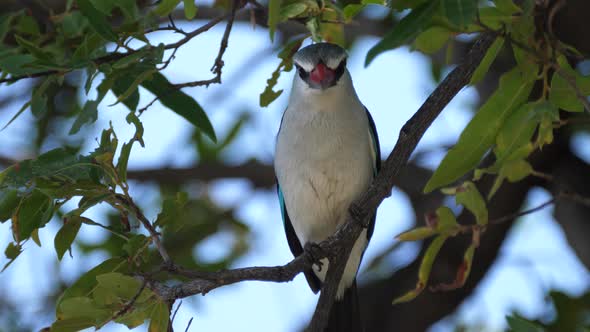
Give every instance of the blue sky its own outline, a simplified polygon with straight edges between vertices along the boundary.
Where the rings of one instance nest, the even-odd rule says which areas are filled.
[[[528,317],[544,313],[543,297],[547,289],[561,289],[573,295],[586,291],[590,281],[589,273],[575,258],[549,208],[524,218],[515,225],[501,251],[501,257],[473,295],[462,306],[454,319],[503,328],[506,311],[517,309]],[[266,57],[254,67],[248,62],[277,51],[269,47],[268,32],[259,27],[253,30],[249,24],[239,23],[234,27],[224,59],[223,85],[185,89],[207,110],[218,133],[224,133],[240,112],[249,111],[253,119],[240,136],[237,142],[226,151],[226,159],[237,163],[254,157],[272,163],[274,140],[288,97],[292,73],[281,75],[278,88],[286,90],[270,107],[261,109],[258,104],[258,96],[278,62],[276,56]],[[184,330],[189,319],[194,316],[190,331],[261,331],[298,331],[308,320],[318,298],[309,289],[303,277],[299,275],[294,282],[285,284],[246,282],[215,290],[203,297],[199,295],[184,300],[175,322],[175,329]],[[349,67],[358,94],[375,119],[384,157],[393,149],[400,128],[434,88],[427,57],[404,48],[382,54],[367,68],[363,67],[365,53],[378,39],[364,38],[358,41],[350,52]],[[219,204],[230,207],[239,204],[238,214],[248,223],[253,233],[250,253],[236,263],[235,267],[285,264],[292,258],[286,242],[274,191],[253,191],[245,181],[219,181],[211,184],[212,196]],[[188,166],[198,158],[186,145],[192,128],[185,120],[156,103],[141,118],[145,128],[145,149],[134,148],[129,167],[137,169],[161,166]],[[56,259],[52,244],[57,227],[53,222],[40,233],[44,248],[29,243],[24,254],[6,271],[0,275],[0,284],[12,286],[0,292],[0,296],[18,297],[27,305],[20,308],[32,315],[44,304],[37,297],[36,291],[47,291],[56,280],[50,276],[56,271]],[[224,26],[219,25],[181,48],[176,58],[165,71],[170,81],[181,82],[208,78]],[[419,145],[419,150],[436,150],[442,145],[452,144],[471,116],[471,107],[479,100],[475,90],[467,87],[456,97],[428,131]],[[395,189],[393,193],[379,208],[376,229],[365,258],[365,263],[394,241],[394,236],[412,226],[416,220],[404,194]],[[120,105],[108,107],[115,100],[111,95],[101,105],[99,119],[91,137],[96,137],[111,120],[121,141],[133,136],[134,128],[123,121],[127,111]],[[28,130],[31,116],[27,112],[0,135],[1,153],[27,157],[21,138]],[[65,280],[74,281],[77,275],[97,264],[103,256],[97,253],[81,261],[79,250],[73,249],[74,260],[66,256],[60,264]],[[151,205],[157,198],[152,187],[132,182],[131,191],[142,203],[149,218],[155,217],[160,207]],[[221,233],[195,249],[194,254],[203,257],[222,254],[231,239]],[[392,263],[414,260],[417,245],[405,244],[390,259]],[[580,135],[573,142],[580,148],[580,156],[589,157],[590,136]],[[547,200],[549,194],[540,189],[529,194],[528,205],[533,206]],[[104,236],[99,229],[84,228],[80,235],[86,241],[96,241]],[[9,224],[0,224],[0,246],[10,241]],[[423,164],[434,168],[443,156],[443,152],[430,154]],[[0,113],[0,123],[5,123],[20,106],[16,104]],[[103,331],[126,331],[124,326],[110,324]],[[432,331],[449,331],[448,321],[437,325]],[[152,100],[148,92],[142,91],[140,106]],[[170,41],[171,34],[158,34],[162,42]],[[94,140],[88,140],[86,150],[95,148]],[[49,318],[45,321],[39,320],[39,328],[50,324]],[[0,93],[18,90],[18,84]],[[101,216],[100,207],[92,215]],[[39,273],[47,274],[47,278],[38,278]]]

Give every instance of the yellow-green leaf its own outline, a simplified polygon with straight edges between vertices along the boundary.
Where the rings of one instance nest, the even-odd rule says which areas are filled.
[[[512,0],[494,0],[494,3],[497,9],[508,15],[512,15],[518,13],[522,11],[521,8],[514,4]]]
[[[575,112],[581,112],[584,110],[584,106],[578,96],[576,92],[576,87],[569,83],[565,77],[560,72],[554,72],[551,82],[551,86],[549,96],[549,101],[555,106],[566,111]]]
[[[148,330],[150,332],[165,332],[168,330],[169,316],[169,310],[167,304],[163,302],[158,302],[158,304],[154,306],[154,308],[150,316],[151,318]]]
[[[168,15],[177,7],[181,0],[162,0],[159,4],[154,11],[157,15],[162,16],[166,16]]]
[[[500,130],[496,139],[496,145],[494,149],[494,152],[496,156],[496,163],[500,165],[506,160],[517,150],[530,142],[538,122],[538,117],[535,116],[535,109],[539,106],[538,103],[528,103],[523,105],[510,115]]]
[[[392,304],[396,304],[410,301],[420,294],[425,287],[428,281],[432,266],[437,255],[447,238],[447,235],[439,235],[431,242],[422,259],[418,275],[418,281],[414,289],[397,298],[393,300]]]
[[[446,206],[441,206],[436,210],[437,220],[436,230],[443,233],[448,234],[452,232],[457,228],[458,224],[455,216],[451,209]]]
[[[110,272],[125,272],[126,268],[126,260],[122,258],[112,258],[103,262],[80,277],[77,281],[64,291],[58,300],[56,306],[57,311],[56,315],[58,319],[63,319],[63,313],[61,310],[61,303],[67,299],[76,297],[87,296],[97,284],[96,276]]]
[[[195,4],[195,0],[184,0],[183,5],[184,3],[184,12],[185,16],[188,20],[192,20],[196,15],[197,11],[197,8]]]
[[[280,21],[280,15],[282,0],[269,0],[268,5],[268,19],[267,24],[268,22],[269,33],[271,41],[274,41],[274,35],[276,28],[277,25]]]
[[[461,189],[457,191],[456,198],[456,203],[462,205],[470,211],[476,217],[476,221],[478,225],[483,225],[487,224],[488,220],[488,212],[487,207],[485,201],[477,188],[473,182],[467,181],[460,186]]]
[[[428,192],[457,180],[466,173],[476,167],[480,160],[493,144],[497,134],[508,116],[528,98],[533,85],[532,81],[523,81],[519,71],[515,68],[501,76],[499,87],[480,109],[461,134],[457,143],[447,154],[425,187],[424,191]]]
[[[413,46],[420,51],[427,54],[431,54],[437,51],[444,46],[452,35],[451,31],[443,27],[435,26],[428,29],[417,36],[414,42]]]
[[[73,216],[67,220],[62,227],[55,236],[54,241],[54,246],[59,260],[61,260],[66,251],[70,249],[72,244],[76,237],[81,226],[81,220],[79,216]]]
[[[497,37],[493,44],[489,48],[484,57],[478,66],[473,74],[469,84],[473,85],[477,83],[483,79],[489,70],[490,67],[493,62],[502,48],[504,43],[504,38],[500,37]]]
[[[396,239],[400,241],[414,241],[421,240],[427,238],[436,234],[436,230],[434,228],[430,227],[418,227],[402,233],[396,236]]]

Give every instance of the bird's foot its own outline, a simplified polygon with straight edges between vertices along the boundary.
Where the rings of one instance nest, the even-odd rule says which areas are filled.
[[[311,243],[309,242],[305,244],[304,248],[304,252],[311,258],[313,265],[317,266],[317,270],[318,272],[322,270],[323,263],[322,263],[321,259],[327,256],[325,251],[321,246],[316,243]]]

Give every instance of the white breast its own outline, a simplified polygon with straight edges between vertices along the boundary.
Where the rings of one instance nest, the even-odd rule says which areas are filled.
[[[354,94],[335,96],[330,100],[324,95],[310,96],[295,103],[292,101],[285,113],[277,140],[275,159],[275,171],[284,197],[286,208],[296,234],[302,245],[308,242],[320,242],[335,232],[338,226],[345,221],[347,210],[352,201],[365,191],[372,180],[374,157],[371,147],[368,119],[364,108]],[[348,286],[354,278],[363,252],[367,244],[365,231],[357,242],[349,260],[341,286]],[[322,273],[317,273],[322,280],[327,269],[322,269]]]

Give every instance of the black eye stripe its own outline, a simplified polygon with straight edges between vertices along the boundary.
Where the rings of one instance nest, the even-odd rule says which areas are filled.
[[[335,72],[335,81],[337,81],[340,79],[344,72],[346,67],[346,59],[344,59],[339,65],[336,69]]]
[[[309,75],[302,67],[296,64],[295,66],[297,70],[300,77],[305,80]]]

